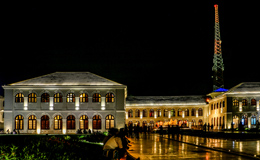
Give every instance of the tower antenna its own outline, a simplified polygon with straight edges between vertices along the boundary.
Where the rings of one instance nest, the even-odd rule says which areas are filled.
[[[221,44],[222,42],[220,36],[220,29],[219,20],[218,5],[216,4],[214,5],[215,9],[215,32],[214,49],[213,65],[212,69],[213,73],[213,91],[214,91],[220,88],[224,88],[224,78],[223,74],[224,70],[224,65],[222,55]]]

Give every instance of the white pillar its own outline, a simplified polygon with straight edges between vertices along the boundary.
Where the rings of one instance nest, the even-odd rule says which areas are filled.
[[[36,130],[37,134],[40,134],[41,132],[41,119],[39,118],[37,118],[37,123]]]
[[[28,110],[28,97],[24,97],[24,110]]]
[[[68,119],[64,118],[62,120],[62,133],[65,134],[67,133],[66,128],[67,127],[66,124],[67,120]]]
[[[79,110],[79,97],[75,97],[75,110]]]
[[[242,112],[243,111],[242,106],[242,102],[239,102],[239,111]]]
[[[106,108],[105,109],[106,104],[105,101],[106,97],[101,97],[101,110],[105,110]]]
[[[54,97],[49,97],[49,110],[53,110],[54,103],[53,98]]]

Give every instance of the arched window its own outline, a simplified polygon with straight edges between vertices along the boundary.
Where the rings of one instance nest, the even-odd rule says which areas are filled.
[[[256,99],[251,99],[251,106],[256,105]]]
[[[149,117],[154,117],[154,110],[152,109],[150,109]]]
[[[223,101],[223,109],[225,106],[225,101]]]
[[[88,95],[86,93],[82,93],[81,95],[80,93],[80,102],[83,103],[88,102]]]
[[[28,117],[28,129],[31,130],[36,130],[37,123],[36,116],[34,115],[32,115]]]
[[[99,115],[94,115],[93,118],[93,129],[101,129],[101,116]]]
[[[217,102],[217,110],[219,105]]]
[[[161,109],[158,109],[157,112],[157,117],[161,117]]]
[[[198,116],[203,116],[203,110],[204,109],[200,108],[198,110]]]
[[[20,130],[24,129],[23,128],[23,119],[24,119],[22,115],[17,115],[15,118],[15,129]]]
[[[62,94],[61,93],[58,93],[54,94],[54,101],[55,103],[59,103],[62,102]]]
[[[168,117],[169,113],[168,115],[168,109],[164,109],[164,117]]]
[[[114,94],[112,93],[107,93],[106,96],[106,102],[114,102]]]
[[[108,115],[106,116],[106,120],[105,122],[106,124],[105,123],[106,129],[114,128],[114,116],[112,115]]]
[[[73,93],[68,93],[67,95],[66,102],[69,103],[74,103],[75,101],[75,94]]]
[[[16,103],[20,103],[24,102],[24,95],[22,93],[18,93],[17,95],[16,93],[15,100]]]
[[[133,110],[131,109],[129,110],[128,111],[128,118],[132,118],[133,116]]]
[[[92,98],[92,102],[101,102],[101,95],[98,93],[94,93]]]
[[[61,130],[62,128],[62,117],[60,115],[56,115],[54,119],[54,129],[57,130]]]
[[[80,126],[79,124],[80,128],[81,129],[88,129],[88,117],[86,115],[82,115],[80,118]]]
[[[28,102],[32,103],[36,103],[37,101],[37,95],[34,93],[30,93],[28,96]]]
[[[135,111],[135,117],[140,117],[140,111],[141,110],[137,109]]]
[[[194,120],[191,121],[192,124],[190,125],[195,126],[196,125],[196,121]]]
[[[248,100],[244,99],[242,101],[242,106],[247,106],[247,101]]]
[[[191,112],[191,116],[196,116],[196,109],[194,108],[192,108]]]
[[[198,125],[203,125],[203,121],[200,119],[199,118]]]
[[[256,125],[256,116],[252,116],[251,119],[251,125]]]
[[[45,115],[44,114],[41,118],[41,129],[49,129],[49,116]]]
[[[67,129],[75,129],[75,117],[73,115],[69,115],[67,118]]]
[[[145,108],[143,111],[143,117],[147,117],[147,110]]]
[[[233,106],[239,106],[239,103],[237,99],[234,99],[233,102]]]
[[[49,102],[49,94],[47,93],[43,93],[41,96],[41,102]]]
[[[178,109],[178,116],[182,116],[182,110],[180,109]]]
[[[175,117],[175,109],[171,109],[171,114],[170,112],[171,116],[171,117]]]
[[[185,109],[185,116],[189,116],[189,109]]]
[[[219,122],[218,118],[218,116],[216,121],[217,123],[217,127],[218,125],[218,120]]]
[[[211,104],[211,110],[213,110],[213,104]]]

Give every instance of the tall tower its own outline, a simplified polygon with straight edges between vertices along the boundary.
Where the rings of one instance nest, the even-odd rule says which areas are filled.
[[[214,5],[215,9],[215,33],[214,48],[214,52],[213,65],[212,69],[213,73],[213,91],[214,91],[220,88],[224,88],[224,75],[223,77],[224,65],[222,55],[221,45],[220,30],[219,20],[218,5],[216,5],[218,4]]]

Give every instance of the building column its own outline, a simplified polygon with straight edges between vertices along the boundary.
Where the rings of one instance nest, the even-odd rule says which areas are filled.
[[[42,119],[38,118],[35,120],[37,121],[36,132],[38,134],[42,133],[41,132],[41,120]]]
[[[78,130],[80,126],[79,125],[79,119],[77,118],[75,118],[75,126],[76,132]]]
[[[28,118],[25,118],[24,116],[24,122],[23,127],[24,127],[22,131],[24,133],[28,133]],[[21,129],[20,132],[21,134]]]
[[[67,119],[65,118],[63,118],[62,121],[62,134],[66,134],[67,133],[66,126]]]
[[[89,130],[90,128],[93,133],[93,120],[94,119],[90,118],[88,120],[88,124]]]
[[[105,118],[101,118],[101,131],[103,131],[104,133],[105,129],[105,121],[106,119]],[[116,125],[115,127],[117,127]]]

